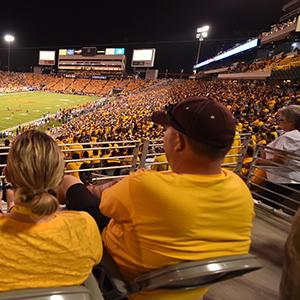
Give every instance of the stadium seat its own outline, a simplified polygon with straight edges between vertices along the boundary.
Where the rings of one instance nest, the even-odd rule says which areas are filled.
[[[0,292],[0,300],[52,300],[56,299],[63,300],[103,300],[103,298],[96,281],[93,275],[90,275],[85,282],[83,286],[79,286],[59,287],[55,288],[35,289],[25,289],[6,292]]]
[[[99,271],[100,277],[97,276],[101,291],[106,300],[121,300],[129,294],[144,291],[148,291],[158,289],[186,289],[206,287],[212,284],[236,277],[262,268],[262,266],[258,261],[255,256],[250,254],[222,257],[211,259],[180,263],[149,272],[137,278],[128,284],[123,281],[121,275],[117,266],[111,257],[106,253],[103,257]]]

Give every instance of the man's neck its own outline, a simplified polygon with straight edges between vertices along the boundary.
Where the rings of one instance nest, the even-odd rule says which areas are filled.
[[[174,172],[180,174],[190,174],[209,175],[217,175],[222,173],[221,162],[222,161],[215,161],[211,162],[205,161],[183,161],[185,162],[178,163],[174,163],[171,167]]]

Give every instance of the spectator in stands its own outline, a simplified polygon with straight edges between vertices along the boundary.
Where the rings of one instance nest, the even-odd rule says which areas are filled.
[[[77,171],[80,169],[80,168],[82,164],[82,161],[78,161],[80,158],[79,153],[75,152],[73,152],[72,155],[72,160],[75,160],[72,162],[67,163],[66,169],[69,170],[73,170],[75,171],[73,172],[70,172],[70,174],[80,179],[79,172],[74,172]]]
[[[170,170],[170,167],[169,167],[166,155],[163,153],[165,152],[163,148],[159,148],[155,150],[159,153],[159,154],[155,156],[154,161],[153,160],[154,164],[151,167],[152,170],[161,171],[165,171]]]
[[[275,154],[266,151],[265,159],[260,160],[258,163],[264,165],[271,166],[274,168],[265,174],[268,180],[264,187],[272,191],[263,190],[262,196],[271,199],[273,202],[267,200],[262,198],[261,200],[275,208],[280,207],[276,204],[281,204],[285,201],[283,196],[289,196],[295,192],[289,188],[296,190],[300,190],[300,181],[299,162],[290,159],[286,159],[286,155]],[[300,105],[289,105],[281,108],[278,112],[279,125],[284,131],[284,133],[272,142],[267,145],[267,146],[276,150],[281,150],[293,153],[300,156]],[[281,194],[279,196],[275,193]],[[274,170],[275,166],[277,170]]]
[[[92,164],[93,164],[95,168],[99,168],[100,167],[100,163],[101,163],[99,151],[98,149],[94,149],[93,152],[92,156],[90,157],[94,160],[92,160]]]
[[[28,131],[18,136],[10,149],[5,174],[6,178],[13,186],[15,201],[15,205],[9,214],[0,215],[0,241],[1,245],[0,252],[0,292],[5,291],[30,288],[41,288],[76,285],[82,284],[90,273],[94,265],[100,261],[102,254],[102,243],[99,231],[94,220],[86,212],[56,212],[59,206],[55,190],[63,179],[64,171],[64,163],[63,156],[53,139],[44,133],[36,131]]]
[[[221,168],[221,164],[233,141],[235,134],[235,123],[231,114],[224,106],[209,98],[196,97],[167,107],[167,112],[158,112],[153,117],[154,121],[167,127],[164,139],[164,149],[173,172],[163,173],[142,170],[130,175],[108,189],[98,188],[93,189],[98,198],[93,201],[100,206],[101,213],[112,219],[102,233],[105,246],[121,269],[125,279],[129,281],[145,272],[181,262],[247,253],[249,249],[253,214],[253,201],[249,190],[242,180],[232,172]],[[207,289],[194,289],[182,292],[162,291],[154,291],[131,295],[129,299],[200,299]],[[67,196],[67,201],[82,208],[90,196],[83,184],[73,177],[67,176],[62,185],[62,189]]]

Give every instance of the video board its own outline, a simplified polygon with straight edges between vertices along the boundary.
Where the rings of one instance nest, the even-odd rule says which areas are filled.
[[[55,51],[46,51],[43,50],[39,51],[39,65],[55,65]]]
[[[89,73],[94,75],[111,74],[119,74],[125,72],[126,64],[126,55],[114,54],[117,52],[124,53],[126,49],[122,48],[108,48],[114,50],[108,50],[108,54],[105,53],[105,51],[98,51],[96,47],[84,47],[80,50],[74,49],[60,49],[58,57],[58,71],[61,72],[75,73],[82,72]]]
[[[154,66],[155,54],[156,51],[155,48],[151,48],[153,49],[135,49],[133,52],[132,62],[131,66],[134,67],[152,67]]]

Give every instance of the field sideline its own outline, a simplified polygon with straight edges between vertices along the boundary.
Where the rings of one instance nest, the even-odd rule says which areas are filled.
[[[0,130],[4,130],[13,127],[39,119],[44,113],[48,113],[52,114],[56,112],[61,108],[67,108],[72,107],[78,104],[84,103],[98,99],[100,97],[92,96],[84,96],[67,94],[63,94],[39,92],[17,92],[19,93],[0,94]]]

